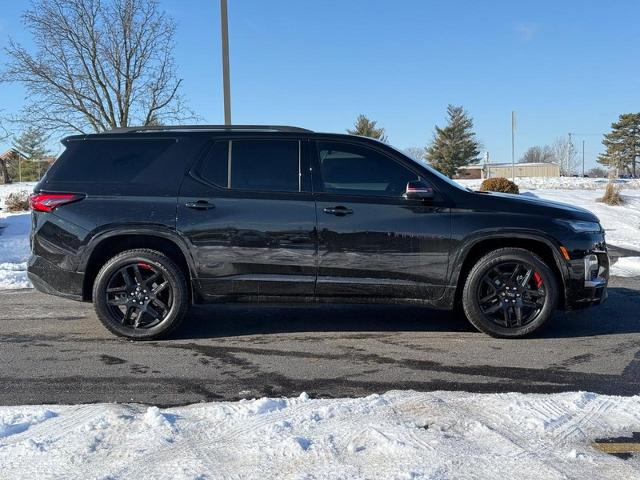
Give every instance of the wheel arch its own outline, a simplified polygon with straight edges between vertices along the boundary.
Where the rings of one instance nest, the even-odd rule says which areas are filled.
[[[560,257],[559,248],[550,240],[543,237],[517,234],[511,234],[507,237],[503,234],[481,238],[467,244],[458,257],[459,261],[453,264],[458,266],[452,271],[451,284],[456,286],[455,291],[454,304],[460,304],[464,283],[469,273],[478,260],[491,251],[501,248],[523,248],[541,257],[552,270],[561,289],[558,296],[559,308],[563,307],[565,301],[566,281],[566,266]]]
[[[107,232],[96,237],[92,240],[79,268],[84,272],[83,289],[82,297],[84,301],[91,301],[93,285],[98,272],[105,262],[119,253],[128,250],[141,248],[153,249],[165,254],[177,264],[183,271],[188,284],[189,300],[193,302],[194,292],[192,274],[195,270],[193,260],[181,238],[174,233],[135,229],[131,231],[121,230]]]

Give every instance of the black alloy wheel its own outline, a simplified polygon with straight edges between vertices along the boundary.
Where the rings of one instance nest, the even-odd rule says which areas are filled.
[[[497,325],[507,328],[516,327],[521,327],[530,323],[543,310],[546,299],[545,286],[540,273],[536,271],[534,266],[524,262],[505,262],[496,265],[484,274],[477,290],[478,303],[483,314]]]
[[[159,269],[146,262],[135,262],[124,266],[111,275],[107,285],[106,294],[106,302],[113,317],[124,326],[136,329],[148,329],[156,326],[163,321],[170,310],[173,300],[173,290],[170,284]]]
[[[551,318],[560,294],[558,279],[551,268],[541,257],[526,249],[509,247],[498,249],[487,254],[477,261],[466,278],[462,294],[462,307],[467,318],[477,329],[492,336],[504,338],[516,338],[525,336],[539,329]]]
[[[173,260],[160,252],[147,249],[136,249],[122,252],[106,262],[95,279],[93,289],[93,298],[96,314],[106,328],[115,334],[132,339],[153,339],[166,336],[177,328],[186,315],[189,305],[188,287],[184,272]]]

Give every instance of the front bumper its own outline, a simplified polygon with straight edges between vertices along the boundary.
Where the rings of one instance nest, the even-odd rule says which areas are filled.
[[[84,276],[82,273],[65,270],[43,258],[43,257],[32,254],[29,260],[27,271],[29,279],[36,289],[41,292],[80,301],[83,299],[83,286]]]
[[[569,262],[569,274],[565,282],[565,309],[578,309],[601,304],[606,300],[608,295],[607,290],[609,275],[609,259],[606,247],[603,243],[592,249],[591,249],[578,258],[573,258]]]

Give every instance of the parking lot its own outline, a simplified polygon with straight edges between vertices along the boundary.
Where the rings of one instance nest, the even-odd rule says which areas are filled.
[[[31,290],[8,290],[0,292],[0,360],[1,364],[0,401],[2,405],[51,403],[134,402],[174,405],[210,400],[229,400],[247,397],[296,395],[303,391],[322,397],[358,396],[395,389],[436,390],[549,392],[587,390],[603,394],[640,394],[640,286],[637,278],[612,278],[608,303],[596,308],[569,313],[558,312],[552,325],[537,337],[523,340],[498,340],[476,332],[464,320],[452,314],[417,307],[338,305],[274,306],[222,305],[195,308],[177,338],[163,341],[136,343],[112,337],[98,322],[90,305],[47,296]]]

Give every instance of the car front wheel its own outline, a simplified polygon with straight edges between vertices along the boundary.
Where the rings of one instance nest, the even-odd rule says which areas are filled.
[[[508,338],[523,337],[541,328],[552,315],[558,300],[558,282],[551,268],[538,256],[528,250],[517,248],[502,248],[494,251],[482,257],[472,268],[466,280],[462,296],[462,306],[469,321],[479,330],[495,337]]]
[[[159,338],[166,336],[175,330],[185,317],[189,304],[187,283],[184,274],[178,265],[163,253],[147,249],[136,249],[122,252],[106,262],[99,272],[95,280],[93,290],[93,298],[96,314],[105,327],[116,335],[138,340]]]

